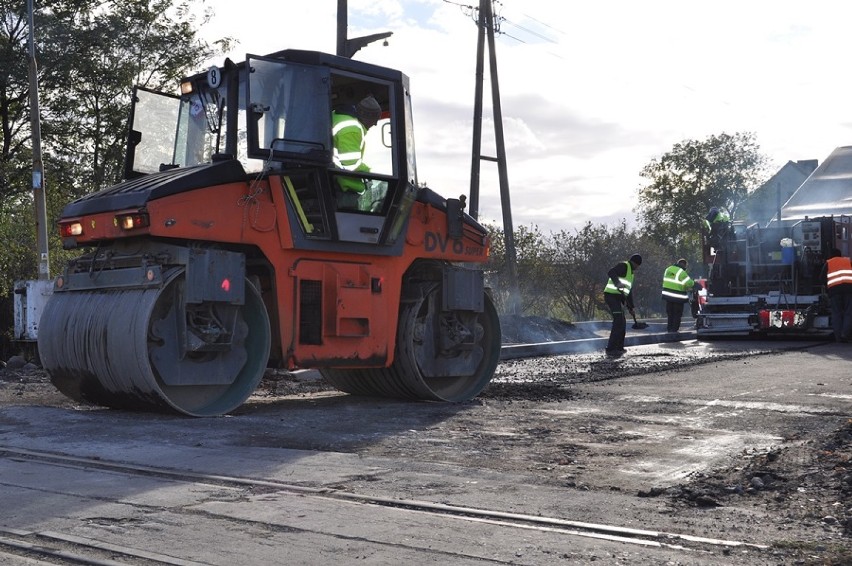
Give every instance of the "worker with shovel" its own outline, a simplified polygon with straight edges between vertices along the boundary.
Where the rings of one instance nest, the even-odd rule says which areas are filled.
[[[625,353],[624,342],[626,331],[626,319],[624,313],[625,306],[634,318],[635,323],[635,313],[632,292],[632,288],[635,270],[642,264],[642,257],[638,254],[633,254],[628,261],[618,262],[608,273],[608,280],[604,292],[604,298],[613,318],[612,326],[605,354],[609,357],[620,357]]]
[[[682,258],[666,269],[664,273],[662,287],[662,298],[666,304],[667,322],[667,332],[678,332],[680,327],[685,303],[689,302],[690,295],[695,283],[686,270],[687,266],[687,260]]]

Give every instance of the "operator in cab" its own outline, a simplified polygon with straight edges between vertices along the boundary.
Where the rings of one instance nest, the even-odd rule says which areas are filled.
[[[349,171],[368,173],[370,168],[364,161],[367,131],[378,123],[382,111],[380,105],[376,99],[370,94],[353,106],[335,109],[332,113],[333,160],[336,167]],[[345,176],[336,176],[339,191],[337,202],[339,208],[357,210],[360,196],[366,189],[365,179]]]

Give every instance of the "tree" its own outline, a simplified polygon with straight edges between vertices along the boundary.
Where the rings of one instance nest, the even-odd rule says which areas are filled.
[[[35,32],[39,77],[39,90],[49,226],[68,201],[117,181],[123,165],[126,126],[133,84],[176,91],[177,80],[220,51],[229,49],[232,40],[224,38],[210,45],[198,38],[197,31],[211,14],[208,8],[196,19],[191,8],[204,0],[44,0],[36,3]],[[0,252],[0,298],[11,293],[14,281],[34,278],[37,264],[32,193],[32,154],[29,97],[29,31],[26,1],[0,0],[0,241],[5,242]],[[55,273],[67,258],[55,230],[49,230],[51,271]],[[11,306],[0,301],[0,332],[12,326]]]
[[[677,144],[659,159],[654,159],[642,169],[641,175],[650,182],[639,189],[639,206],[637,211],[642,231],[674,255],[678,252],[682,255],[697,257],[700,251],[702,220],[711,206],[725,207],[733,218],[749,193],[758,188],[766,177],[768,159],[761,154],[753,133],[738,133],[731,135],[723,133],[703,140],[687,140]]]
[[[521,296],[519,300],[522,314],[544,316],[552,314],[554,308],[552,289],[553,248],[548,239],[536,225],[528,227],[520,226],[514,233],[517,260],[518,284]],[[501,275],[507,272],[506,264],[505,244],[502,229],[494,225],[486,225],[492,244],[490,259],[486,268],[490,274],[489,281],[498,310],[505,312],[511,290],[507,288]]]
[[[125,0],[119,1],[83,0],[74,3],[54,2],[41,18],[43,39],[41,57],[44,61],[42,76],[46,84],[44,99],[48,117],[45,129],[45,148],[65,163],[75,165],[76,194],[83,194],[119,181],[123,163],[127,120],[132,86],[137,85],[175,93],[178,80],[196,65],[212,57],[218,51],[197,37],[195,29],[205,24],[210,15],[206,11],[199,22],[192,14],[191,1],[159,0]],[[231,39],[218,41],[219,48],[229,49]]]
[[[607,271],[619,261],[623,261],[640,249],[636,233],[628,230],[626,221],[622,220],[619,224],[611,227],[603,224],[595,225],[588,221],[581,229],[571,232],[561,231],[553,236],[555,248],[554,267],[556,271],[554,288],[558,302],[567,310],[571,312],[576,320],[593,320],[607,313],[603,295]]]
[[[175,91],[178,79],[220,50],[230,48],[231,39],[223,38],[212,47],[197,37],[195,26],[202,26],[210,15],[208,10],[198,20],[192,14],[193,1],[159,0],[76,0],[47,0],[36,3],[35,32],[39,73],[39,91],[49,224],[67,201],[117,181],[123,165],[126,127],[133,84]],[[5,217],[0,226],[1,241],[15,243],[0,250],[0,266],[4,267],[0,281],[0,296],[11,291],[10,281],[30,278],[35,273],[36,255],[30,251],[30,262],[20,250],[34,250],[33,219],[31,185],[32,149],[30,137],[28,16],[26,2],[0,0],[0,177],[0,213]],[[58,239],[52,233],[51,259],[60,257]]]
[[[523,315],[559,318],[563,320],[594,320],[610,316],[602,297],[608,270],[618,262],[625,260],[635,252],[643,255],[643,263],[637,275],[633,290],[634,300],[639,316],[647,317],[663,312],[660,295],[662,275],[666,267],[676,260],[654,242],[637,230],[628,229],[625,219],[615,226],[588,224],[577,230],[545,235],[535,226],[519,228],[514,235],[517,247],[520,300]],[[501,276],[506,270],[502,231],[498,226],[485,225],[493,244],[487,268],[487,280],[499,312],[505,313],[510,291],[503,284]]]
[[[28,31],[27,20],[25,16],[25,3],[0,0],[0,136],[0,214],[7,213],[4,197],[8,195],[19,195],[28,191],[31,185],[31,149],[29,145],[29,88],[27,47]]]

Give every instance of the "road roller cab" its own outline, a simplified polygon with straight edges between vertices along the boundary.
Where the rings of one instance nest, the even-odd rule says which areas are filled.
[[[473,398],[489,383],[500,353],[499,321],[477,264],[486,262],[490,245],[484,228],[464,212],[464,198],[446,199],[417,182],[409,80],[401,72],[321,53],[289,50],[217,67],[182,80],[180,96],[135,89],[123,182],[67,204],[58,223],[65,248],[82,250],[58,278],[41,320],[38,352],[56,387],[72,398],[115,407],[175,410],[190,415],[218,415],[235,409],[251,395],[267,367],[318,368],[335,387],[351,393],[450,401]],[[335,146],[335,134],[347,126],[367,133],[361,156]],[[364,99],[378,106],[374,127],[354,122]]]

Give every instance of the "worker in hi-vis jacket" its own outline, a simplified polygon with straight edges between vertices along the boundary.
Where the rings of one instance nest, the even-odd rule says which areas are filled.
[[[634,311],[632,288],[635,270],[642,264],[642,257],[638,254],[633,254],[628,261],[622,261],[609,270],[607,283],[604,292],[604,300],[612,315],[613,321],[609,339],[606,348],[606,354],[610,357],[619,357],[625,353],[624,340],[626,332],[626,319],[624,313],[625,306],[632,315]]]
[[[686,270],[687,266],[687,260],[682,258],[666,269],[663,276],[662,289],[662,298],[666,304],[667,326],[667,332],[675,332],[679,330],[685,304],[689,301],[690,295],[695,283]]]

